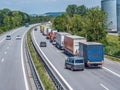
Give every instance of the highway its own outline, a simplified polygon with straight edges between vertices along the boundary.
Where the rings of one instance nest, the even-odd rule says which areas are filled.
[[[22,27],[17,29],[16,29],[9,32],[5,33],[1,35],[0,36],[0,90],[29,90],[27,79],[25,71],[23,56],[23,38],[25,34],[28,30],[31,27]],[[11,35],[11,40],[6,40],[6,35],[9,35],[7,34]],[[16,40],[16,36],[19,35],[21,36],[21,40]]]
[[[73,90],[120,90],[120,63],[115,62],[105,59],[105,61],[102,69],[100,68],[87,68],[83,71],[74,71],[74,72],[70,70],[64,68],[64,65],[65,59],[68,57],[63,53],[64,52],[58,49],[49,42],[49,40],[46,40],[45,36],[42,35],[39,30],[35,31],[33,29],[32,36],[33,40],[34,38],[34,42],[38,47],[41,40],[42,41],[46,41],[47,43],[47,47],[43,47],[41,48],[44,53],[49,60],[55,67],[62,76],[63,77],[65,81],[67,81],[70,86]]]

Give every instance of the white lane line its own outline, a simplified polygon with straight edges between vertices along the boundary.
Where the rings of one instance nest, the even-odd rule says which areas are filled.
[[[35,43],[41,52],[42,54],[50,65],[55,71],[61,79],[66,85],[69,89],[69,90],[73,90],[73,89],[63,77],[58,71],[55,67],[50,61],[41,49],[38,44],[35,38],[34,32],[32,32],[33,34],[33,38],[35,42]]]
[[[24,79],[26,90],[29,90],[27,79],[25,71],[24,63],[23,52],[23,39],[27,31],[26,31],[23,36],[21,42],[21,60],[23,72]]]
[[[105,90],[109,90],[105,85],[101,84],[99,85],[102,86]]]
[[[0,43],[4,41],[5,39],[4,37],[1,41],[0,39]]]
[[[105,67],[102,68],[110,72],[120,78],[120,75],[113,71]]]
[[[4,54],[6,55],[7,53],[5,50]]]
[[[1,63],[5,62],[4,61],[4,58],[2,58]]]

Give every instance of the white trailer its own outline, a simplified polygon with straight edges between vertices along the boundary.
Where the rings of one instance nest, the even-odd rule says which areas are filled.
[[[69,33],[63,32],[57,32],[56,35],[56,46],[60,49],[64,49],[64,37],[65,35],[69,35]]]

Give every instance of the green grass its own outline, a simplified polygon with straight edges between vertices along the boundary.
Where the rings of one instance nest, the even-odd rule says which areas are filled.
[[[46,71],[44,66],[42,62],[39,61],[38,57],[33,48],[30,40],[30,36],[31,30],[29,30],[27,34],[27,41],[30,52],[34,63],[40,78],[45,88],[45,90],[56,90],[54,85],[52,81],[48,75],[48,73]]]
[[[107,35],[107,41],[108,43],[105,47],[105,53],[106,53],[116,56],[120,56],[120,44],[119,37],[114,35]],[[120,59],[119,58],[115,58],[110,56],[105,55],[106,58],[116,61],[120,61]]]

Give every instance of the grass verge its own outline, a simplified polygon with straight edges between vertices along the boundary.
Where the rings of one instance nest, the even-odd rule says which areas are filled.
[[[107,39],[108,45],[105,46],[105,53],[106,53],[116,56],[120,56],[120,41],[118,36],[112,35],[107,35]],[[116,58],[111,56],[105,55],[105,57],[111,60],[120,62],[120,58]]]
[[[106,58],[111,60],[114,61],[120,62],[120,59],[119,58],[111,57],[113,56],[104,55],[105,57]]]
[[[55,90],[55,87],[52,81],[48,75],[48,74],[45,69],[43,64],[41,64],[43,63],[39,61],[39,59],[32,46],[32,44],[30,40],[30,36],[31,30],[29,30],[27,34],[27,41],[30,52],[35,66],[39,75],[40,78],[45,88],[45,90]]]

